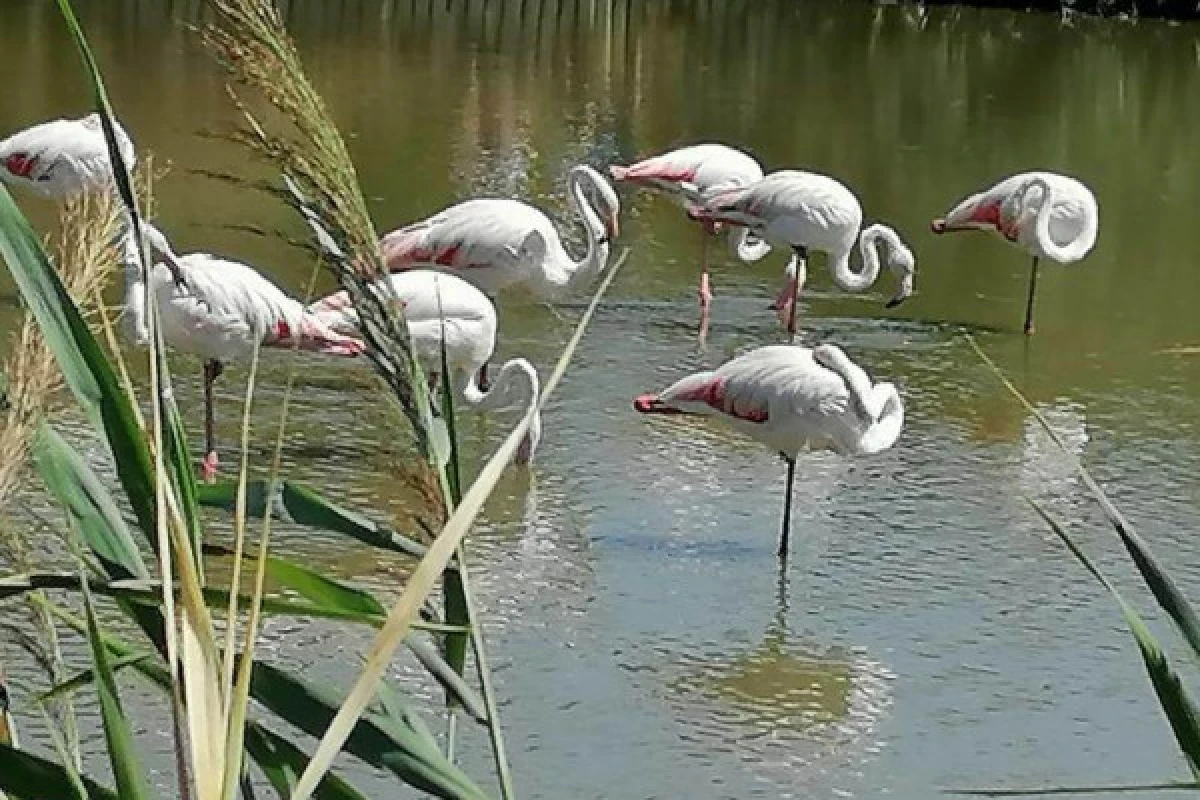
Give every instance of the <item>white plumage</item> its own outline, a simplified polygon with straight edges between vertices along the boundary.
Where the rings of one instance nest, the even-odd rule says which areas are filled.
[[[42,123],[19,132],[0,142],[0,179],[7,183],[23,186],[43,196],[61,198],[86,190],[105,188],[112,180],[111,165],[99,115],[94,113],[79,119],[60,119]],[[129,171],[133,169],[136,158],[133,144],[121,126],[116,123],[115,128],[121,157]]]

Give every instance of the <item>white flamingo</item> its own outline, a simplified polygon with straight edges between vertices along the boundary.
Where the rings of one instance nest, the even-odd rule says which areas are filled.
[[[1025,172],[1007,178],[987,189],[964,199],[942,218],[933,220],[930,228],[936,234],[973,229],[994,231],[1032,256],[1024,329],[1026,335],[1034,333],[1034,310],[1039,261],[1043,257],[1066,265],[1085,258],[1094,246],[1099,229],[1098,208],[1094,194],[1081,182],[1071,177],[1049,172]]]
[[[681,379],[661,393],[636,397],[633,408],[642,413],[693,414],[722,417],[738,430],[781,454],[788,466],[782,528],[778,555],[787,559],[792,494],[796,456],[803,449],[822,449],[844,454],[873,454],[891,447],[901,433],[904,420],[903,402],[893,383],[872,383],[870,377],[837,346],[826,344],[813,349],[792,345],[771,345],[752,350],[711,371],[700,372]]]
[[[888,265],[899,281],[897,293],[886,303],[889,308],[896,306],[912,294],[916,259],[895,230],[882,224],[874,224],[860,231],[863,214],[858,198],[845,186],[829,176],[794,170],[773,172],[751,186],[715,194],[688,212],[699,219],[744,226],[774,245],[793,248],[793,255],[787,266],[787,280],[774,305],[787,323],[789,332],[794,334],[797,297],[805,282],[807,251],[812,248],[829,254],[834,280],[842,289],[851,292],[863,292],[874,284],[880,272],[880,243],[886,246]],[[857,239],[862,261],[858,269],[851,268],[850,256]]]
[[[516,462],[522,464],[530,462],[540,441],[541,421],[536,407],[539,394],[539,381],[536,369],[524,358],[511,359],[503,365],[487,391],[480,390],[477,375],[494,353],[497,321],[494,305],[480,290],[456,276],[429,270],[412,270],[390,275],[384,279],[387,285],[378,289],[402,307],[412,341],[421,363],[432,373],[440,371],[442,344],[444,340],[450,381],[456,396],[472,409],[482,411],[518,410],[532,416],[530,427],[517,452]],[[358,334],[358,317],[347,292],[339,291],[313,303],[307,309],[332,329],[346,335]]]
[[[757,161],[746,153],[723,144],[705,143],[685,147],[645,159],[628,166],[612,165],[608,170],[615,181],[628,183],[665,193],[687,208],[719,192],[749,185],[763,178],[763,170]],[[770,251],[770,245],[752,234],[745,227],[732,227],[729,232],[727,241],[730,252],[746,263],[758,261]],[[705,222],[702,228],[702,269],[698,293],[701,309],[701,328],[706,328],[712,298],[708,270],[708,236],[719,233],[720,224]]]
[[[99,115],[94,113],[79,119],[61,119],[45,122],[18,132],[0,142],[0,179],[7,183],[24,186],[41,195],[61,199],[85,190],[105,188],[111,183],[111,165]],[[136,157],[132,142],[120,125],[115,124],[119,152],[129,171],[133,169]]]
[[[388,270],[392,272],[425,267],[451,271],[489,294],[516,284],[524,284],[542,298],[555,299],[570,290],[586,286],[603,272],[609,257],[611,239],[618,234],[619,201],[614,190],[602,176],[587,165],[577,165],[568,174],[568,200],[583,225],[587,241],[585,256],[577,262],[567,251],[553,222],[541,211],[521,201],[503,198],[482,198],[463,202],[384,236],[380,242]]]
[[[205,448],[202,470],[206,480],[214,479],[218,464],[214,428],[213,385],[227,361],[250,358],[257,347],[292,348],[335,356],[354,357],[365,350],[361,340],[338,333],[250,266],[201,252],[177,257],[165,236],[153,226],[143,222],[146,244],[165,261],[155,264],[150,273],[150,294],[156,303],[163,340],[169,346],[204,358]],[[146,278],[138,256],[136,242],[127,229],[123,239],[123,264],[125,272],[125,310],[122,322],[127,334],[139,346],[149,345],[146,311]]]

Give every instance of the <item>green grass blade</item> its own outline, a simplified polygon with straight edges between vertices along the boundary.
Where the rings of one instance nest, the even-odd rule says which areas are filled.
[[[248,720],[245,733],[245,745],[247,752],[260,768],[282,800],[288,800],[299,776],[308,763],[308,756],[292,743],[253,720]],[[317,800],[368,800],[365,796],[344,780],[330,772],[318,787],[314,795]]]
[[[1030,502],[1034,509],[1066,545],[1077,559],[1104,587],[1117,603],[1136,642],[1160,704],[1170,724],[1178,745],[1195,777],[1200,778],[1200,715],[1183,685],[1158,643],[1141,618],[1107,579],[1092,563],[1063,528],[1038,505]]]
[[[35,467],[50,493],[63,505],[84,541],[104,565],[111,577],[149,579],[150,573],[134,540],[115,502],[99,478],[73,448],[49,425],[41,423],[31,445],[31,453]]]
[[[196,483],[192,459],[187,442],[187,437],[174,396],[170,394],[162,402],[162,416],[165,422],[166,452],[165,464],[170,472],[172,482],[176,490],[181,512],[191,541],[193,553],[199,554],[202,548],[203,530],[200,518]],[[203,580],[203,563],[197,554],[197,568]],[[165,357],[160,367],[160,374],[165,374]]]
[[[75,796],[75,787],[70,773],[62,766],[35,755],[0,744],[0,790],[10,793],[13,797],[28,800],[58,800]],[[88,800],[121,800],[116,793],[85,777],[81,779],[86,789]]]
[[[83,594],[89,641],[96,677],[101,716],[109,755],[119,795],[124,800],[142,800],[150,797],[145,782],[144,775],[138,763],[128,718],[122,709],[113,673],[110,666],[107,649],[102,641],[86,579],[83,584]]]
[[[51,700],[73,693],[79,689],[92,683],[95,679],[95,670],[91,668],[86,668],[34,697],[33,702],[42,705]],[[156,654],[149,651],[143,651],[117,657],[110,661],[110,668],[114,675],[126,667],[136,665],[143,661],[155,659]]]
[[[356,512],[344,508],[309,488],[299,484],[283,482],[271,487],[266,481],[256,480],[247,483],[247,516],[259,518],[269,511],[281,520],[346,535],[375,547],[421,557],[427,552],[427,548],[410,538],[379,524]],[[210,484],[197,485],[197,496],[200,505],[235,511],[237,484],[233,480]]]
[[[1143,579],[1159,604],[1174,622],[1196,655],[1200,657],[1200,617],[1148,546],[1091,475],[1065,444],[1043,416],[1003,374],[998,367],[983,351],[970,334],[966,334],[967,340],[980,358],[997,376],[1002,383],[1035,418],[1066,457],[1073,463],[1085,486],[1098,502],[1133,560]]]
[[[6,263],[28,309],[33,314],[67,384],[96,430],[108,443],[113,455],[119,479],[142,529],[155,547],[154,479],[150,456],[133,411],[105,354],[62,284],[36,236],[4,187],[0,185],[0,255]]]

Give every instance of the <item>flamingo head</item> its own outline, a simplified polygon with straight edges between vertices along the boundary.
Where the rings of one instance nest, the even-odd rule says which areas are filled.
[[[913,294],[916,264],[915,257],[907,246],[901,245],[891,250],[889,257],[889,267],[898,279],[899,285],[896,293],[886,304],[886,308],[894,308],[902,303]]]
[[[659,395],[653,394],[644,394],[635,398],[633,404],[634,409],[640,413],[681,414],[687,413],[680,409],[669,405],[661,399]]]

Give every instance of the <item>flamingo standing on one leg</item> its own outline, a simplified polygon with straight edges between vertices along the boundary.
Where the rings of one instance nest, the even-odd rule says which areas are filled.
[[[912,295],[916,259],[895,230],[882,224],[874,224],[860,231],[863,216],[859,201],[847,187],[831,177],[802,171],[786,170],[772,173],[750,186],[715,194],[688,212],[699,219],[747,227],[770,243],[792,248],[793,256],[787,267],[787,280],[774,305],[787,323],[789,334],[794,335],[797,298],[806,278],[807,249],[822,250],[830,256],[834,281],[845,291],[861,292],[873,285],[880,271],[879,242],[887,246],[888,266],[899,279],[899,289],[887,304],[890,309]],[[857,239],[863,264],[856,270],[851,268],[849,256]]]
[[[388,270],[392,272],[423,267],[452,271],[490,295],[509,286],[523,283],[539,296],[550,300],[591,283],[604,271],[609,257],[611,240],[618,235],[619,199],[609,183],[590,166],[577,165],[568,173],[568,201],[583,224],[588,246],[582,259],[577,262],[566,249],[553,222],[543,212],[523,202],[504,198],[483,198],[463,202],[384,236],[380,243]],[[481,373],[480,382],[486,384],[486,363]]]
[[[94,113],[79,119],[60,119],[42,123],[21,131],[0,142],[0,180],[11,184],[24,186],[43,196],[61,198],[86,190],[107,187],[112,179],[111,164],[99,115]],[[115,128],[121,156],[128,170],[132,170],[136,159],[133,143],[120,125],[116,123]]]
[[[737,149],[722,144],[708,143],[685,147],[646,159],[628,166],[612,165],[608,170],[615,181],[629,183],[666,193],[686,208],[722,191],[749,185],[763,178],[762,168],[753,157]],[[734,227],[728,234],[729,250],[743,262],[755,262],[770,252],[770,245],[754,236],[744,227]],[[706,331],[712,297],[708,271],[708,236],[719,232],[720,224],[705,221],[702,228],[702,268],[698,293],[701,310],[701,332]]]
[[[930,226],[936,234],[973,229],[994,231],[1032,255],[1024,328],[1025,335],[1034,334],[1034,309],[1039,260],[1044,257],[1065,265],[1085,258],[1094,246],[1099,226],[1097,202],[1092,192],[1081,182],[1071,177],[1048,172],[1025,172],[1006,178],[988,189],[963,199],[943,218],[935,219]]]
[[[150,294],[156,303],[163,340],[170,346],[204,358],[205,454],[201,467],[206,480],[214,479],[218,464],[214,427],[213,385],[227,361],[251,357],[256,347],[291,348],[337,356],[354,357],[365,351],[363,341],[337,332],[249,266],[201,252],[177,257],[165,236],[154,226],[142,223],[147,244],[166,262],[155,264],[150,273]],[[125,310],[123,321],[126,331],[138,346],[148,346],[149,340],[145,306],[146,280],[135,241],[127,228],[123,243],[123,264],[125,271]]]
[[[634,399],[634,409],[643,413],[698,414],[725,418],[738,430],[780,453],[789,467],[778,556],[785,560],[789,549],[791,501],[796,456],[802,449],[825,449],[844,454],[873,454],[891,447],[900,435],[904,419],[903,403],[893,383],[872,383],[870,377],[835,345],[822,345],[814,349],[791,345],[773,345],[755,349],[728,362],[713,371],[705,371],[681,379],[660,394],[646,394]]]
[[[541,423],[537,407],[539,384],[537,372],[524,358],[511,359],[503,365],[487,392],[480,389],[476,375],[494,352],[497,321],[494,305],[480,290],[456,276],[429,270],[411,270],[387,276],[377,290],[401,305],[414,348],[425,369],[437,365],[431,372],[440,370],[443,343],[451,376],[442,378],[451,381],[456,396],[472,409],[483,411],[519,410],[532,417],[528,431],[517,452],[516,463],[530,463],[540,439]],[[358,317],[347,292],[339,291],[308,306],[307,310],[335,331],[349,336],[357,333]]]

